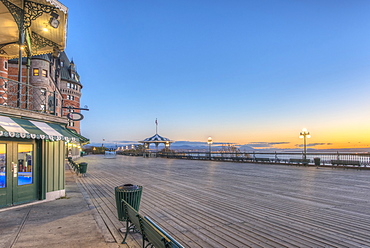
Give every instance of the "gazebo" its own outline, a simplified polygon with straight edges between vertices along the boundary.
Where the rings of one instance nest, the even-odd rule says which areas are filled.
[[[139,142],[144,144],[145,149],[148,149],[151,143],[154,143],[156,147],[157,151],[158,149],[159,144],[163,143],[167,149],[168,148],[169,148],[171,143],[175,142],[167,138],[160,136],[157,132],[154,136],[147,138],[142,141],[139,141]]]
[[[153,143],[156,145],[156,149],[158,152],[158,148],[159,144],[163,143],[167,149],[168,148],[169,148],[171,143],[175,142],[167,138],[163,137],[158,134],[158,122],[156,118],[155,122],[156,126],[156,134],[153,136],[145,139],[141,141],[137,141],[144,144],[144,148],[147,149],[148,149],[151,143]]]

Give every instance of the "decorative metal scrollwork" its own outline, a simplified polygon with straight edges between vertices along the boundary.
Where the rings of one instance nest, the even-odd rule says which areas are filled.
[[[0,55],[5,55],[8,54],[4,51],[6,50],[1,49],[7,45],[8,44],[1,44],[0,47]]]
[[[18,44],[16,42],[12,42],[10,43],[0,44],[0,55],[7,55],[6,51],[3,49],[5,46],[13,44]]]
[[[23,10],[19,7],[7,0],[0,0],[8,9],[10,13],[11,13],[17,24],[19,29],[22,30],[24,30],[24,27],[22,19]]]
[[[52,41],[46,38],[41,36],[38,34],[34,32],[32,32],[31,35],[33,43],[33,48],[37,49],[35,50],[42,48],[46,46],[54,47],[58,47],[59,49],[59,45]]]
[[[57,13],[57,9],[55,7],[38,3],[30,1],[25,1],[25,5],[24,22],[25,28],[27,28],[31,26],[31,21],[35,20],[39,17],[44,13]]]
[[[24,9],[23,9],[12,3],[8,0],[0,0],[8,9],[17,23],[19,30],[23,31],[31,26],[31,22],[39,17],[44,13],[57,13],[57,8],[56,8],[52,6],[42,4],[26,0],[24,3]]]

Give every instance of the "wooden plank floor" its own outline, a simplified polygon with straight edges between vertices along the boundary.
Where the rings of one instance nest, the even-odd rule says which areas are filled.
[[[106,159],[100,155],[89,155],[78,160],[88,162],[87,177],[79,178],[79,182],[87,192],[109,230],[118,243],[122,241],[123,235],[117,230],[124,226],[117,218],[114,193],[114,187],[129,183],[143,186],[140,213],[149,217],[186,247],[338,247],[370,247],[370,171],[337,169],[266,164],[220,162],[119,156],[115,159]],[[128,247],[140,247],[141,241],[140,234],[129,235]]]

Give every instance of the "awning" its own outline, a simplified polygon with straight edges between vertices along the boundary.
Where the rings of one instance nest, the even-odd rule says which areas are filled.
[[[38,139],[42,139],[54,141],[60,141],[58,140],[69,141],[79,141],[80,137],[76,135],[71,132],[65,127],[60,124],[54,123],[50,123],[28,120],[23,119],[0,116],[0,137],[13,137],[17,138]]]
[[[72,133],[75,137],[78,137],[80,143],[86,144],[90,142],[91,141],[87,138],[79,134],[73,130],[71,129],[67,129],[68,131]]]

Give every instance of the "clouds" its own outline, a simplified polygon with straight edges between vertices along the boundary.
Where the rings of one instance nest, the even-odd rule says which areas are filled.
[[[243,145],[245,146],[249,146],[253,148],[260,149],[286,149],[303,148],[304,146],[304,144],[294,144],[290,142],[250,142],[250,143]],[[306,147],[315,148],[319,146],[331,146],[334,144],[332,143],[310,143],[306,144]],[[286,148],[282,148],[283,145]]]
[[[246,145],[256,148],[269,148],[273,147],[277,145],[286,145],[291,143],[289,142],[253,142],[246,144]]]
[[[324,146],[330,146],[333,144],[331,143],[310,143],[305,145],[307,146],[305,147],[309,147]],[[304,147],[304,145],[302,144],[296,144],[296,147]]]

